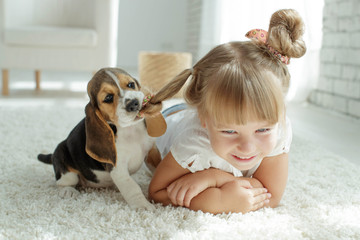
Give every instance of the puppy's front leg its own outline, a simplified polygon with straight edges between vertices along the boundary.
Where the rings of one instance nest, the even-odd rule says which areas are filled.
[[[66,173],[61,175],[61,178],[57,180],[56,185],[60,188],[59,195],[59,196],[63,198],[76,197],[79,195],[79,191],[76,190],[75,187],[78,183],[79,181],[78,176],[76,173],[72,172],[68,172]]]
[[[120,191],[126,202],[133,208],[143,208],[149,210],[155,210],[155,208],[144,196],[140,187],[129,174],[127,167],[123,166],[120,163],[118,166],[114,167],[110,174],[114,182]]]

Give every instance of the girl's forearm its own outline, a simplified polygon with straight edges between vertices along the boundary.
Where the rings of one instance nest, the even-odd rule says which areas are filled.
[[[205,190],[194,198],[191,201],[189,209],[196,211],[200,210],[204,212],[209,212],[215,214],[225,212],[230,212],[230,206],[224,206],[221,204],[223,196],[222,197],[223,194],[220,188],[209,188]]]
[[[215,187],[220,187],[228,182],[238,179],[240,179],[245,180],[249,182],[253,188],[259,188],[263,187],[263,185],[259,180],[255,178],[243,177],[236,177],[232,174],[219,169],[212,168],[201,171],[193,173],[194,174],[202,174],[206,172],[212,178],[216,181]]]
[[[251,210],[246,206],[245,207],[245,202],[241,201],[238,197],[234,188],[231,187],[227,184],[225,184],[224,187],[218,188],[209,188],[204,191],[192,199],[191,203],[189,208],[196,211],[200,210],[204,212],[214,213],[213,214],[234,212],[238,213],[239,212],[245,213]]]
[[[222,185],[227,182],[231,181],[235,179],[233,175],[227,173],[219,170],[211,168],[212,169],[208,169],[201,171],[193,173],[186,174],[182,177],[180,177],[185,179],[191,177],[209,179],[209,183],[208,181],[209,186],[214,187],[218,187]],[[174,204],[171,200],[168,194],[169,194],[167,188],[170,186],[166,186],[166,188],[160,189],[155,190],[153,185],[151,184],[150,183],[149,192],[149,198],[157,203],[161,203],[164,205]]]

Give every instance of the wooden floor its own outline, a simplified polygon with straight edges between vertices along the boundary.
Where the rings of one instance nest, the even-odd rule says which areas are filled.
[[[315,106],[308,104],[299,104],[293,103],[288,105],[288,115],[290,118],[292,123],[294,134],[321,146],[336,154],[344,157],[360,166],[360,120],[353,119],[336,113],[327,111]]]

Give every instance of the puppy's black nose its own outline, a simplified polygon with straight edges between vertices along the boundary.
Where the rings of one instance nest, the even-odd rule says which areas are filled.
[[[129,100],[131,101],[127,102],[126,107],[126,111],[128,112],[132,112],[140,110],[139,107],[139,101],[136,99],[132,99],[134,100]]]

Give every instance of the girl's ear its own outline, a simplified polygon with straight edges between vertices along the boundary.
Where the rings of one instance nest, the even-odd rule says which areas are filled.
[[[85,149],[87,154],[91,157],[95,159],[100,162],[112,164],[114,167],[116,164],[116,160],[117,156],[115,142],[115,137],[112,129],[107,123],[98,109],[96,108],[89,102],[85,109],[86,116],[85,121],[86,143]]]

